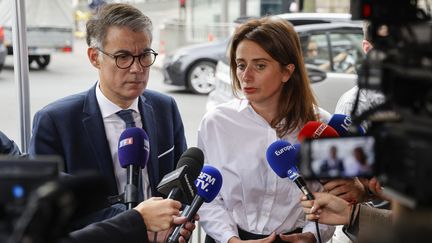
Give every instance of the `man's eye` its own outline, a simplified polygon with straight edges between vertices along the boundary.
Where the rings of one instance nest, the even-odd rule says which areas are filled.
[[[126,59],[130,58],[130,55],[126,54],[120,54],[116,56],[118,59]]]

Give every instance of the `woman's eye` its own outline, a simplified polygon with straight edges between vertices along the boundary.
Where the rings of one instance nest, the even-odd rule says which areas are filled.
[[[243,64],[237,64],[237,68],[241,70],[244,70],[245,69],[245,65]]]
[[[256,67],[258,70],[262,70],[267,66],[264,64],[257,64]]]

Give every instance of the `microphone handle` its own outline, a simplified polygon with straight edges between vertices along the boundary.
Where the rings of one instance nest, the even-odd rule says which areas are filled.
[[[182,212],[181,216],[185,216],[187,219],[187,221],[191,222],[193,218],[196,214],[199,209],[204,202],[204,200],[201,196],[197,195],[198,196],[195,196],[190,206],[185,208],[186,209]],[[183,225],[178,225],[170,235],[167,241],[167,243],[178,243],[179,238],[181,229],[184,228],[185,223],[181,224]]]
[[[124,202],[126,205],[128,210],[133,208],[138,205],[139,198],[138,193],[140,172],[141,172],[140,166],[131,164],[127,166],[127,179],[125,187],[124,196]]]
[[[313,200],[315,199],[313,195],[309,190],[307,187],[306,183],[300,175],[298,178],[294,180],[294,181],[299,188],[307,198],[309,200]]]
[[[182,193],[181,189],[177,187],[173,187],[167,197],[167,199],[170,199],[177,200],[181,199]]]

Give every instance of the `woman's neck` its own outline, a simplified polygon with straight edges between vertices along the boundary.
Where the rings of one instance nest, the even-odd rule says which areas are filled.
[[[275,107],[263,106],[258,105],[260,104],[255,104],[251,103],[252,108],[256,111],[255,112],[265,119],[270,125],[271,123],[276,116],[277,114],[277,110]]]

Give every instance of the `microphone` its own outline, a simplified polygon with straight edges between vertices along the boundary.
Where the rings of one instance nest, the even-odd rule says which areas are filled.
[[[314,138],[312,139],[323,137],[339,137],[339,135],[337,131],[330,126],[324,123],[317,121],[308,121],[301,130],[298,135],[298,141],[302,141],[306,138]]]
[[[361,126],[360,125],[355,127],[355,131],[353,131],[351,117],[346,115],[340,114],[334,114],[328,123],[328,125],[332,127],[341,136],[347,136],[355,132],[359,134],[360,135],[364,135],[365,133],[365,129]]]
[[[282,178],[286,178],[286,177],[295,183],[302,192],[307,198],[309,200],[314,200],[315,198],[311,192],[307,187],[307,184],[299,173],[296,165],[298,161],[298,155],[300,151],[300,144],[296,144],[292,145],[287,142],[282,140],[278,140],[269,146],[266,152],[266,157],[269,164],[276,174]],[[329,134],[338,136],[336,132],[330,127],[326,126],[322,126],[323,123],[317,122],[308,122],[302,129],[298,135],[302,134],[302,138],[316,135],[320,136]],[[318,242],[321,243],[322,242],[319,229],[318,221],[315,221],[316,231],[318,238]],[[331,128],[328,130],[326,129]]]
[[[194,180],[198,177],[203,167],[204,159],[204,154],[200,149],[195,147],[191,147],[184,152],[181,156],[178,162],[176,170],[173,171],[165,175],[160,182],[157,187],[158,192],[164,195],[169,199],[177,200],[188,205],[192,203],[192,201],[195,196],[196,192],[196,188],[194,184]]]
[[[296,184],[303,193],[309,200],[313,200],[314,196],[307,187],[306,183],[299,173],[296,165],[298,161],[299,145],[292,145],[287,142],[282,140],[278,140],[269,146],[266,152],[266,157],[268,162],[270,166],[277,175],[282,178],[286,178],[287,177]]]
[[[209,165],[205,165],[197,179],[195,180],[195,184],[197,189],[197,193],[192,202],[191,205],[184,210],[181,216],[185,216],[190,222],[196,214],[199,209],[204,202],[208,203],[212,201],[216,197],[220,190],[222,185],[222,176],[220,172],[214,167]],[[176,227],[175,229],[170,235],[166,243],[177,243],[180,236],[180,232],[184,225],[183,224]]]
[[[148,136],[144,130],[140,128],[136,127],[132,127],[124,130],[120,136],[119,140],[118,149],[118,156],[121,167],[127,169],[127,179],[124,192],[121,196],[123,196],[122,201],[127,207],[127,209],[131,209],[136,206],[139,200],[138,192],[139,184],[139,180],[141,169],[145,167],[148,160],[150,151],[149,140]]]

